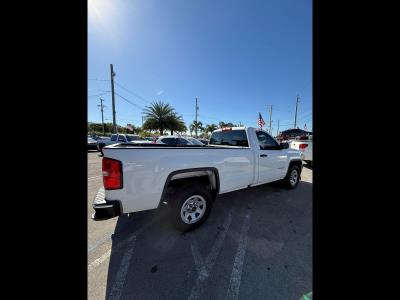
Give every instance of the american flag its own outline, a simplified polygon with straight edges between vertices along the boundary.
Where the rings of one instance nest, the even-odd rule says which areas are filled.
[[[261,113],[259,113],[258,124],[260,127],[261,129],[265,124],[265,123],[261,115]]]
[[[126,128],[130,130],[131,131],[133,131],[133,128],[131,124],[127,124]]]

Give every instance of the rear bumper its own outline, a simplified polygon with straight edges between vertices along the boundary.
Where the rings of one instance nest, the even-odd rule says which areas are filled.
[[[96,212],[92,215],[92,219],[96,221],[106,220],[117,216],[121,215],[121,209],[120,202],[115,200],[111,201],[105,199],[104,188],[100,188],[93,202],[93,207],[95,211]]]

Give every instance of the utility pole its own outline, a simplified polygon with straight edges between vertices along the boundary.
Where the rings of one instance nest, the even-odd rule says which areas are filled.
[[[198,101],[196,96],[196,118],[195,122],[196,121],[195,131],[195,135],[196,139],[198,137],[197,133],[198,127],[197,129],[198,122],[197,124],[198,118],[198,111],[199,107],[198,106]]]
[[[114,78],[115,74],[113,70],[113,64],[110,64],[111,77],[111,81],[112,99],[112,106],[113,124],[113,133],[117,133],[116,119],[115,104],[114,86]]]
[[[144,115],[142,113],[142,128],[143,130],[144,119]]]
[[[278,127],[276,136],[280,135],[279,134],[279,119],[278,121]]]
[[[299,98],[298,94],[297,96],[296,105],[295,117],[294,126],[295,130],[297,127],[296,128],[297,122],[297,113]]]
[[[270,135],[272,132],[272,105],[270,105],[270,118],[269,131]]]
[[[100,107],[101,107],[102,123],[103,137],[105,134],[104,120],[103,111],[103,102],[104,100],[100,98],[101,104],[97,106]]]

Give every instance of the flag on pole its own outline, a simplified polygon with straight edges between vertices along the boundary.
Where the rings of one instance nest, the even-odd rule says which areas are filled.
[[[262,128],[265,124],[265,123],[261,115],[261,113],[259,113],[258,124],[261,129],[262,129]]]
[[[130,131],[134,131],[133,126],[131,124],[127,124],[126,128],[130,130]]]

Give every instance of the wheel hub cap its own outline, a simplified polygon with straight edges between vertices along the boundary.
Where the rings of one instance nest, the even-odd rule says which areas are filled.
[[[200,220],[203,216],[205,212],[206,208],[206,202],[204,198],[200,195],[194,195],[186,199],[181,208],[181,210],[180,215],[183,222],[187,224],[192,224]]]
[[[298,174],[297,170],[292,170],[290,177],[290,182],[293,187],[297,182],[298,178]]]

